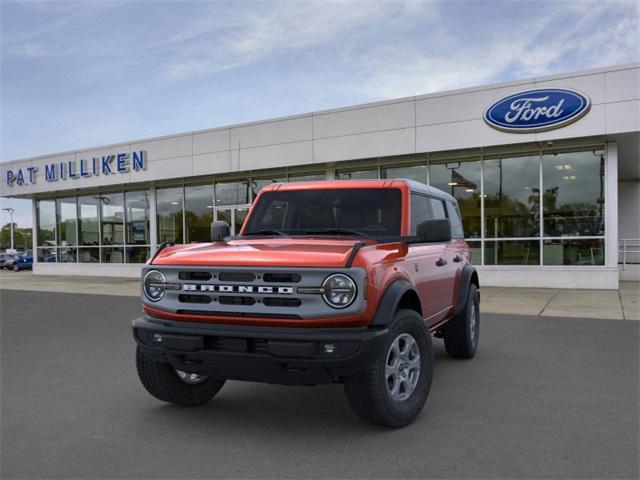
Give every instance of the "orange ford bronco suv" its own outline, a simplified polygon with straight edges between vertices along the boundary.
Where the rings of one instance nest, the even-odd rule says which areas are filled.
[[[190,407],[208,402],[228,379],[295,385],[343,383],[351,407],[363,418],[391,427],[406,426],[420,414],[429,393],[435,364],[431,336],[443,338],[446,350],[453,357],[472,358],[476,352],[479,330],[479,281],[464,238],[457,200],[444,192],[410,180],[367,180],[273,184],[261,190],[238,237],[229,238],[229,225],[214,221],[211,229],[212,243],[185,245],[163,245],[142,270],[142,299],[145,316],[133,321],[133,333],[137,346],[137,370],[143,386],[157,399]]]

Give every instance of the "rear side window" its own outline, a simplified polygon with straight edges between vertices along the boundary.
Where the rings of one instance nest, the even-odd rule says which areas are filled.
[[[464,234],[462,222],[458,206],[451,202],[447,201],[447,209],[449,214],[449,218],[451,223],[452,237],[455,238],[464,238]]]
[[[417,235],[417,228],[419,224],[429,219],[433,218],[431,213],[430,200],[429,198],[418,194],[411,194],[411,235]]]
[[[430,198],[431,207],[434,219],[445,219],[447,218],[445,206],[443,201],[439,199],[434,198]]]

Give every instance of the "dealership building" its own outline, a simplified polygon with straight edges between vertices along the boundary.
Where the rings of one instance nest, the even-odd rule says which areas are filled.
[[[2,163],[0,196],[33,200],[34,273],[39,274],[119,276],[138,276],[142,265],[162,242],[190,243],[209,241],[211,221],[226,220],[237,234],[258,191],[269,183],[332,179],[410,178],[449,192],[459,201],[467,239],[484,285],[575,288],[618,288],[618,281],[640,279],[640,64],[629,64],[442,92],[292,116],[53,154]]]

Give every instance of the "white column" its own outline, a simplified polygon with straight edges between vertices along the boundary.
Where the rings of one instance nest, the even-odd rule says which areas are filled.
[[[156,187],[149,187],[149,205],[150,227],[150,253],[152,257],[157,248],[157,219],[156,196]]]
[[[605,232],[606,236],[605,243],[605,265],[608,267],[617,267],[618,263],[618,152],[617,143],[607,143],[605,155]]]
[[[334,163],[328,163],[325,172],[325,179],[328,180],[334,180],[335,178],[335,172],[336,168]]]

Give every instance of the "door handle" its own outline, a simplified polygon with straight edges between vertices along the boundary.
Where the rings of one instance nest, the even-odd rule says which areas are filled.
[[[457,254],[453,259],[453,262],[458,263],[462,261],[462,257],[461,256]]]
[[[439,267],[443,266],[447,264],[447,261],[443,258],[441,257],[435,262],[438,267]]]

